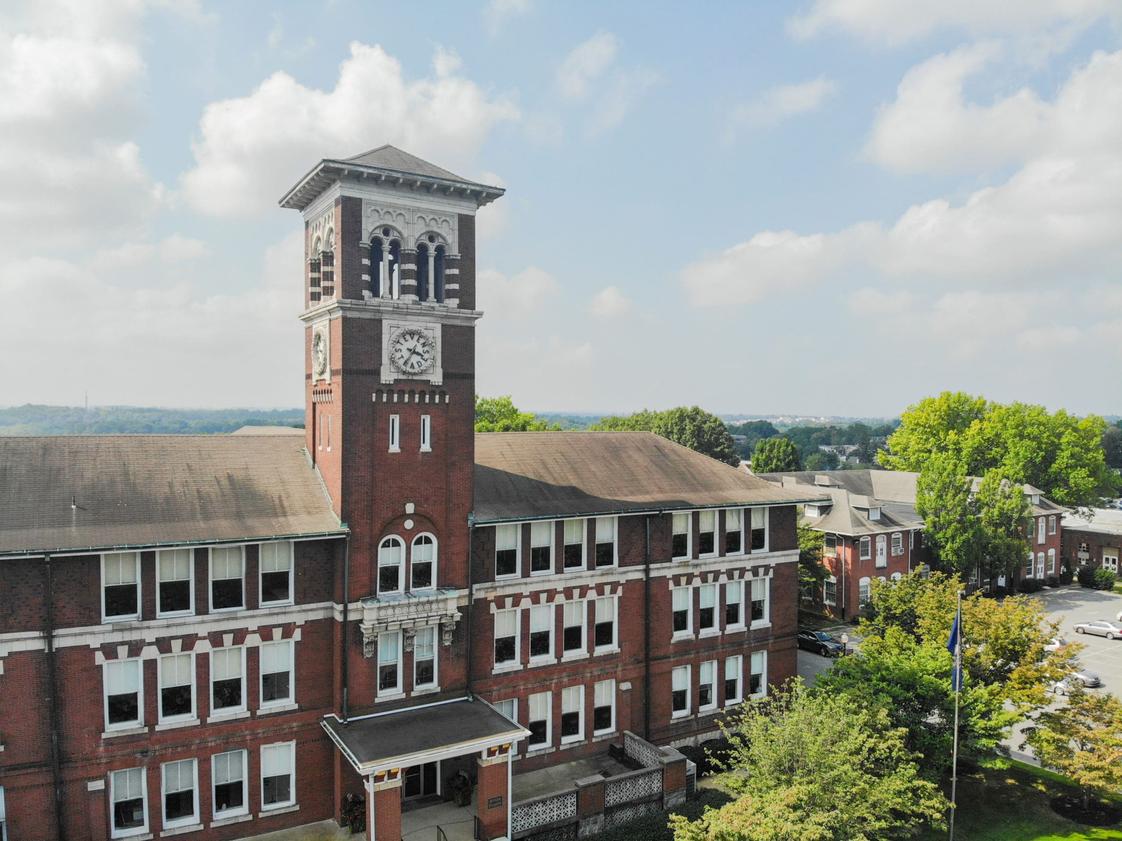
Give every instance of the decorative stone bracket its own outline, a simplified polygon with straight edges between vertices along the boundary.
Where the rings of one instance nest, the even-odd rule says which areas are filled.
[[[411,594],[378,598],[367,598],[362,601],[363,612],[360,627],[363,637],[363,656],[367,658],[377,657],[377,638],[381,633],[403,632],[403,650],[412,651],[417,629],[440,626],[440,643],[446,647],[451,645],[455,628],[461,617],[457,605],[458,597],[454,591],[445,592],[437,591],[430,594]]]

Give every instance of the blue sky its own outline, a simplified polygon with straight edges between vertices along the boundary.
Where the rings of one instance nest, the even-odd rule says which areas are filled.
[[[1122,345],[1122,14],[1111,0],[995,1],[806,0],[796,3],[707,3],[703,13],[667,3],[561,4],[535,0],[426,4],[423,13],[372,2],[240,3],[50,0],[0,10],[0,234],[11,258],[0,269],[0,403],[119,403],[178,406],[293,406],[302,400],[299,218],[275,201],[319,157],[347,156],[388,141],[468,177],[502,183],[509,193],[481,215],[478,388],[536,410],[621,411],[696,403],[718,412],[892,415],[924,395],[950,387],[1081,411],[1120,412]]]

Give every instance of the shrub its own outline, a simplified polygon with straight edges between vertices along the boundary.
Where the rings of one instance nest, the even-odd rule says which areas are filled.
[[[1060,583],[1063,585],[1071,584],[1073,580],[1073,575],[1070,569],[1065,566],[1062,570],[1060,576]]]
[[[1022,593],[1035,593],[1041,590],[1043,586],[1040,580],[1033,578],[1022,578],[1018,584],[1018,590]]]
[[[1008,595],[1008,591],[1006,587],[998,585],[993,588],[993,597],[997,599],[1002,599]]]
[[[1078,568],[1077,575],[1078,582],[1082,587],[1091,588],[1095,586],[1094,582],[1095,576],[1095,570],[1088,566],[1082,566]]]
[[[1095,570],[1093,578],[1095,589],[1104,590],[1113,590],[1116,578],[1115,573],[1109,570],[1100,568]]]
[[[1051,588],[1059,587],[1059,578],[1055,575],[1049,575],[1046,579],[1046,585]]]

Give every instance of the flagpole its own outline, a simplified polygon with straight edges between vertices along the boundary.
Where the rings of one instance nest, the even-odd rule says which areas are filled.
[[[956,616],[955,622],[957,630],[955,642],[953,678],[955,693],[953,750],[952,769],[951,804],[949,822],[949,841],[954,841],[955,833],[955,821],[957,786],[957,768],[959,729],[959,699],[962,682],[961,659],[962,637],[961,606],[962,595],[960,590],[957,595]]]

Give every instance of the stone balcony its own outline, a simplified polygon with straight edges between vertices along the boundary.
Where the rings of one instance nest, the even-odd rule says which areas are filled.
[[[360,627],[363,635],[364,657],[375,657],[377,652],[377,636],[382,633],[402,631],[405,650],[411,650],[414,636],[418,629],[439,625],[441,642],[445,646],[451,645],[454,630],[461,617],[458,607],[459,597],[456,590],[437,590],[367,597],[361,601],[362,615]]]

